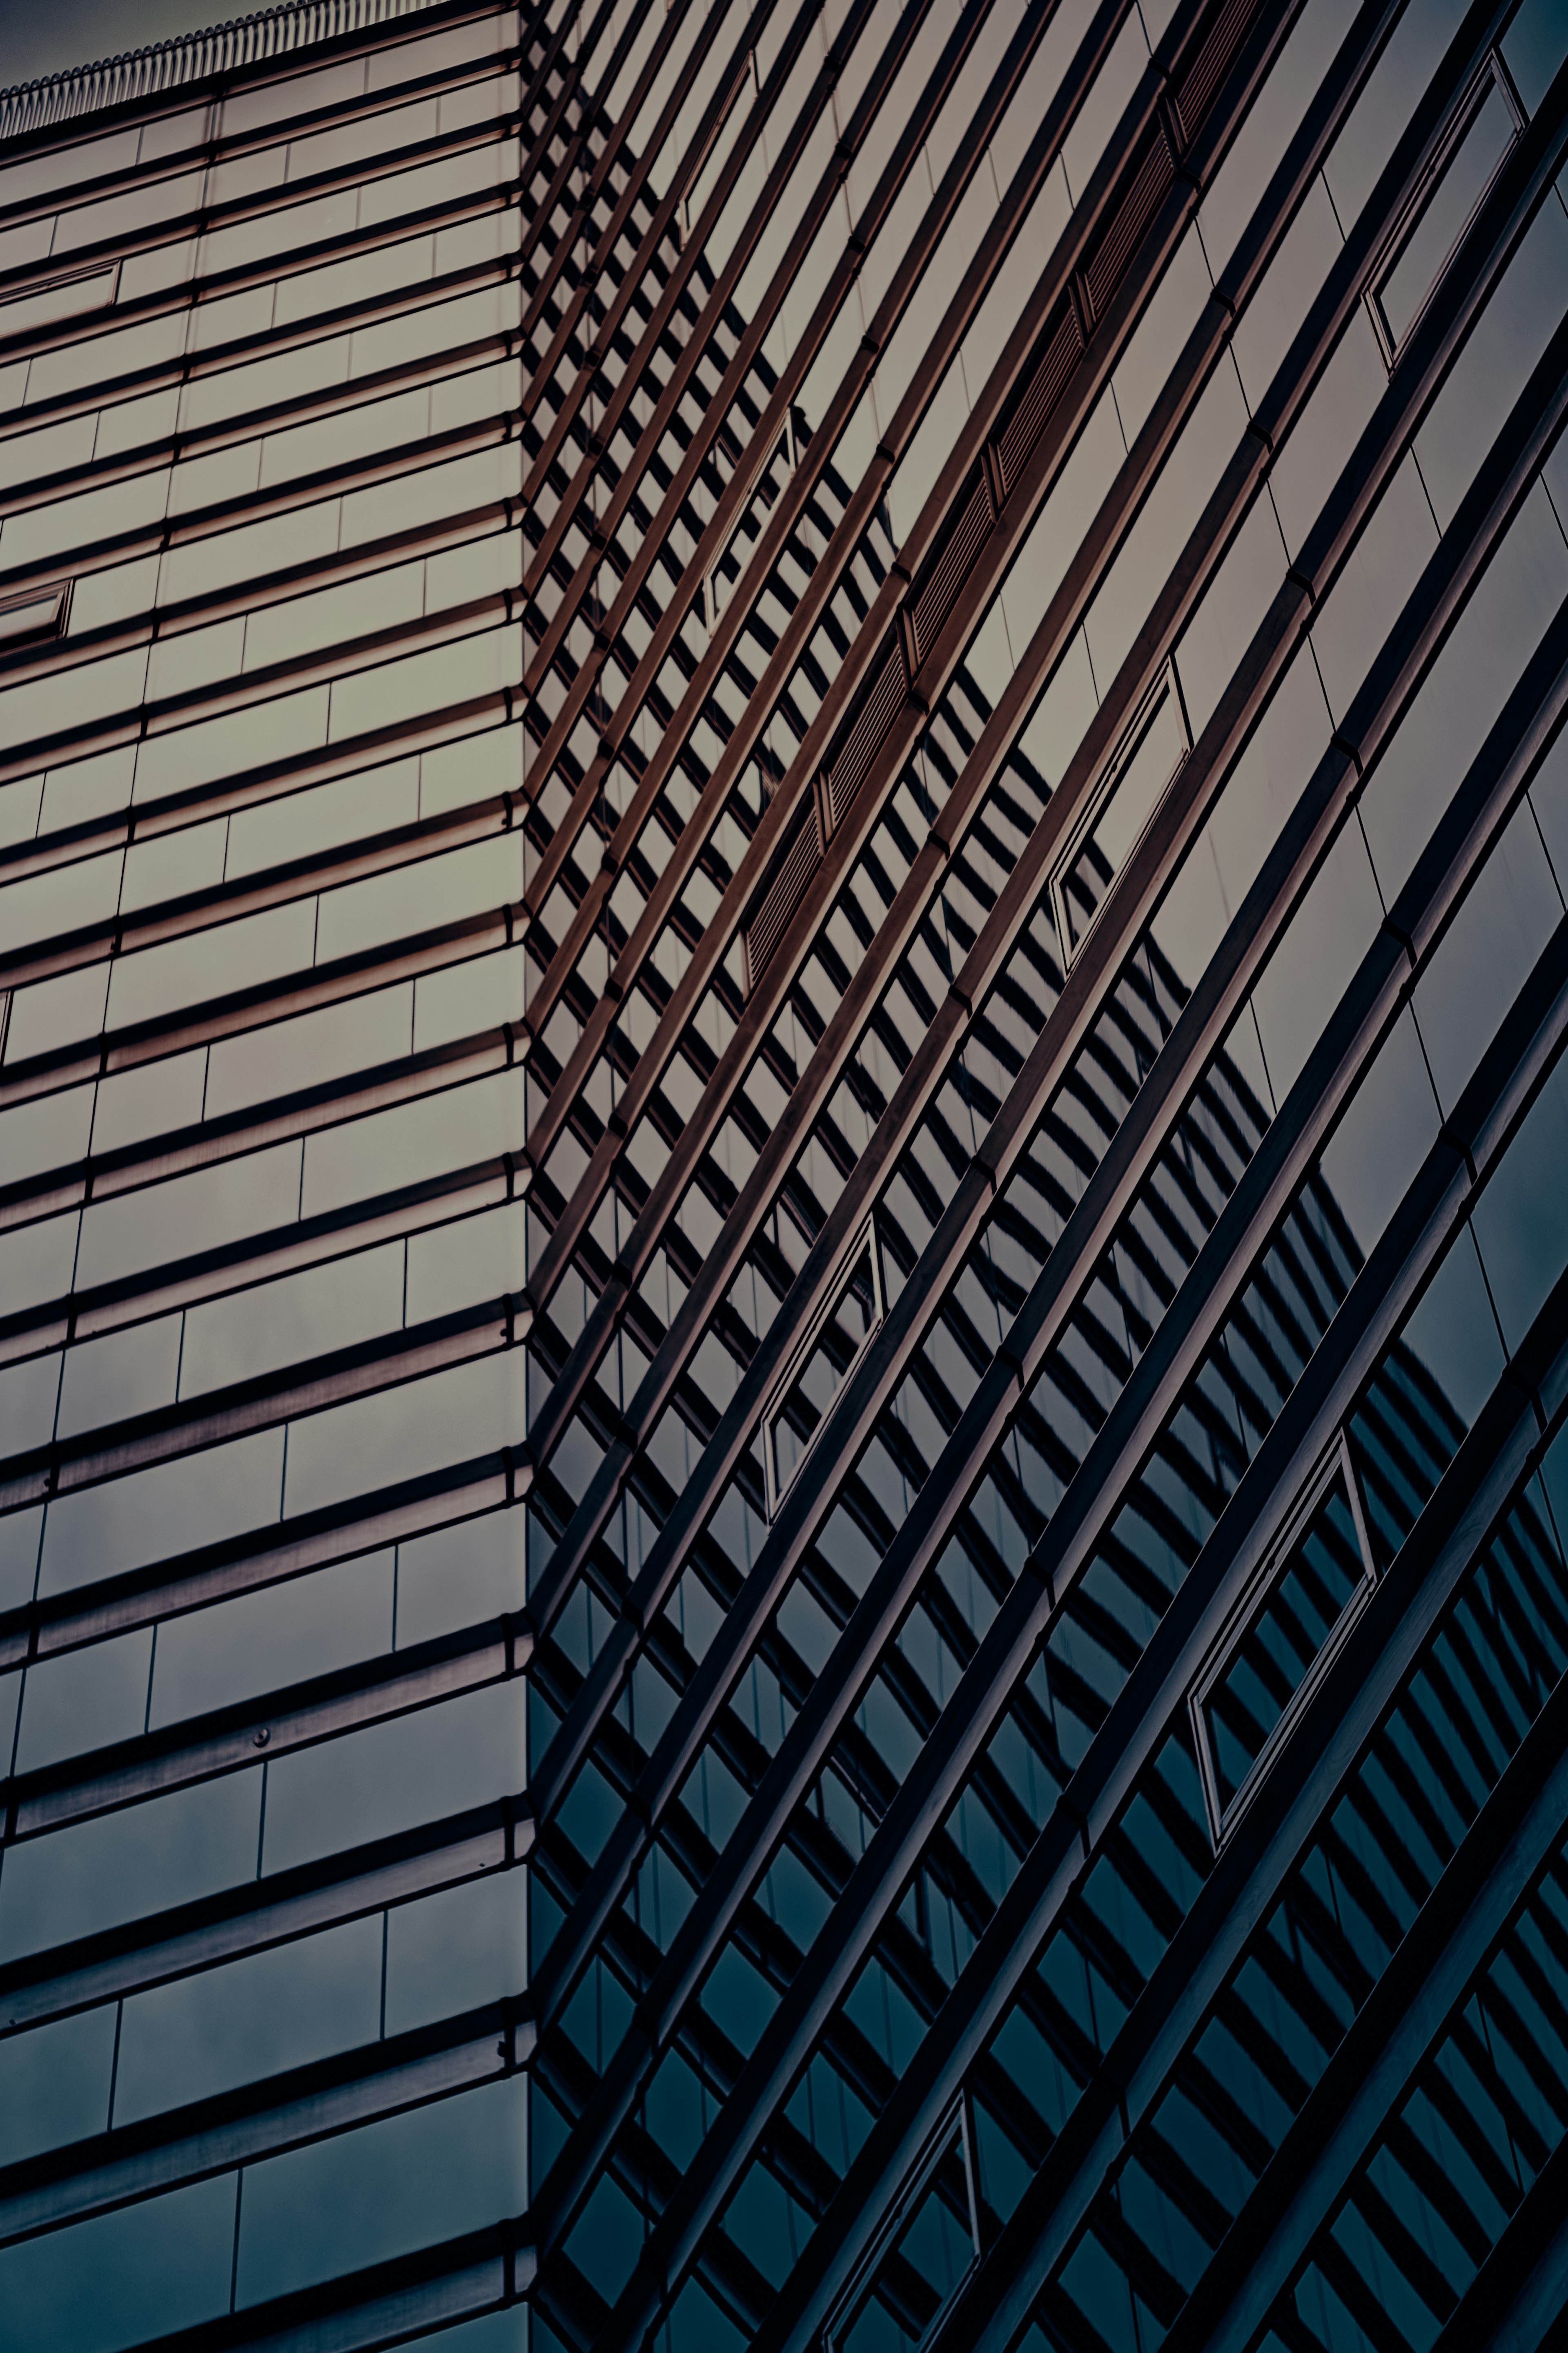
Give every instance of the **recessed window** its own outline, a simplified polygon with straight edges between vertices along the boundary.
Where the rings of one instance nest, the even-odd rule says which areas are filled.
[[[979,2225],[967,2105],[961,2099],[946,2117],[900,2195],[824,2333],[825,2353],[910,2353],[925,2343],[979,2255]]]
[[[1375,1572],[1348,1443],[1342,1433],[1314,1476],[1267,1563],[1223,1634],[1193,1692],[1190,1704],[1202,1778],[1216,1851],[1245,1811],[1373,1591]]]
[[[70,586],[69,582],[31,591],[0,601],[0,652],[33,641],[63,635],[68,607]]]
[[[764,1416],[763,1435],[768,1509],[771,1517],[809,1453],[826,1414],[884,1317],[884,1303],[875,1223],[868,1223],[781,1376]]]
[[[1394,231],[1367,293],[1368,305],[1387,365],[1392,369],[1428,305],[1523,125],[1524,115],[1501,59],[1493,52],[1456,108],[1432,161]]]
[[[1113,883],[1190,746],[1190,737],[1173,665],[1168,661],[1140,707],[1072,829],[1051,878],[1050,889],[1066,970],[1076,957]]]
[[[119,272],[119,263],[107,267],[79,272],[34,286],[0,301],[0,339],[37,332],[55,323],[111,305],[115,299]]]

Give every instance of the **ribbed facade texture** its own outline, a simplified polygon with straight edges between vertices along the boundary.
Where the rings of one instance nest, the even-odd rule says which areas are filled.
[[[1568,2270],[1568,0],[315,0],[0,98],[0,2341],[25,2353],[449,2344],[480,2353],[1414,2353],[1562,2342]]]

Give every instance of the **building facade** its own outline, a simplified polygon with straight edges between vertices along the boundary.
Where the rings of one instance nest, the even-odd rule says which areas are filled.
[[[548,2353],[1199,2353],[1546,2343],[1568,2298],[1568,12],[1560,0],[310,0],[0,100],[0,2343],[27,2348],[453,2346]]]

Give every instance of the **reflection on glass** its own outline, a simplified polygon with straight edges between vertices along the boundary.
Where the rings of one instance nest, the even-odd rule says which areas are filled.
[[[1373,318],[1390,364],[1402,347],[1434,291],[1521,128],[1519,113],[1499,67],[1491,60],[1456,113],[1455,126],[1415,201],[1410,215],[1393,242],[1391,261],[1377,282],[1373,301]]]
[[[1115,879],[1191,744],[1172,666],[1167,665],[1133,722],[1072,834],[1052,878],[1051,892],[1066,965],[1075,957]]]
[[[830,2326],[825,2341],[829,2353],[912,2353],[929,2338],[936,2322],[977,2257],[978,2233],[967,2130],[962,2109],[952,2118],[899,2210],[890,2243],[885,2243],[847,2298],[848,2317]]]
[[[1373,1572],[1347,1449],[1342,1440],[1311,1491],[1282,1552],[1270,1567],[1239,1629],[1225,1637],[1221,1658],[1199,1684],[1194,1713],[1216,1834],[1227,1830],[1266,1754],[1275,1747],[1349,1629],[1356,1604],[1371,1590]]]
[[[879,1322],[881,1310],[873,1238],[869,1234],[853,1263],[834,1305],[818,1328],[768,1425],[773,1504],[783,1496],[795,1476],[839,1388]]]

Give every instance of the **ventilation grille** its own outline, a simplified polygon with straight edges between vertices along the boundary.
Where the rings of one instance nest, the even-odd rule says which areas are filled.
[[[1174,160],[1163,121],[1157,121],[1147,151],[1121,203],[1086,268],[1084,277],[1092,320],[1101,319],[1128,264],[1174,177]]]
[[[775,855],[773,868],[755,905],[755,912],[744,933],[747,994],[754,988],[795,913],[822,859],[823,846],[820,823],[815,796],[808,795],[782,848]]]
[[[1175,101],[1183,135],[1190,140],[1202,122],[1242,42],[1254,10],[1255,0],[1228,0],[1215,22],[1182,82]]]
[[[924,581],[910,605],[912,663],[917,666],[925,657],[951,613],[993,522],[995,510],[984,467],[978,472],[933,558],[927,566]]]
[[[1003,495],[1010,495],[1035,449],[1047,423],[1085,345],[1076,307],[1067,301],[1054,326],[1048,327],[1041,340],[1039,357],[994,445]]]
[[[902,647],[896,635],[889,639],[841,748],[827,768],[828,803],[834,823],[841,820],[892,726],[906,694],[907,681]]]

